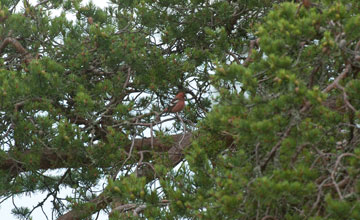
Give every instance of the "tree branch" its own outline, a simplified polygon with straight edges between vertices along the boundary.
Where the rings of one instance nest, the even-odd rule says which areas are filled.
[[[172,137],[174,142],[173,143],[171,147],[168,151],[168,157],[171,162],[170,166],[175,167],[183,158],[183,150],[191,144],[192,133],[188,133],[184,134],[180,134],[174,135]],[[90,211],[93,213],[88,213],[82,210],[72,210],[57,219],[58,220],[76,220],[85,215],[90,215],[99,211],[104,208],[110,203],[112,202],[112,198],[110,198],[104,195],[102,192],[99,196],[89,202],[90,203],[95,204],[94,208]],[[148,137],[147,142],[151,141],[150,137],[149,139]],[[180,140],[182,140],[180,146],[179,145]],[[159,140],[155,139],[154,142]],[[130,208],[134,208],[132,205]]]
[[[0,163],[0,170],[6,171],[10,173],[15,176],[23,172],[29,171],[25,164],[17,157],[27,157],[23,155],[40,154],[40,158],[38,169],[48,169],[69,168],[69,161],[75,158],[78,160],[78,164],[82,164],[83,167],[92,163],[91,159],[87,157],[81,151],[63,152],[58,152],[56,148],[46,148],[40,153],[36,150],[25,150],[21,152],[8,152],[8,159],[3,159]],[[172,143],[166,142],[161,139],[157,138],[152,139],[148,138],[135,139],[133,148],[138,151],[145,150],[152,150],[151,147],[152,141],[154,148],[153,150],[159,152],[168,152],[170,161],[171,159],[176,164],[181,161],[182,155],[180,151],[190,144],[191,133],[186,133],[184,139],[181,143],[180,148],[178,145],[179,141],[183,138],[184,134],[179,134],[170,136],[173,142],[180,149],[175,149]],[[130,145],[124,146],[125,150],[129,151],[131,147],[131,143]]]
[[[4,49],[5,49],[8,44],[12,44],[19,53],[25,57],[25,63],[29,64],[32,59],[32,56],[28,53],[26,49],[21,45],[19,41],[14,38],[10,37],[8,37],[4,39],[4,40],[0,45],[0,54],[2,54]]]
[[[260,39],[258,38],[254,40],[252,40],[251,39],[250,44],[247,58],[246,59],[243,64],[244,67],[246,67],[254,60],[250,57],[252,56],[252,52],[254,48],[254,47],[259,45],[259,41]]]

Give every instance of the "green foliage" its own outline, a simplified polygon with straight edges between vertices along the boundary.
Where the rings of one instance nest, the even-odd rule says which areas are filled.
[[[359,42],[360,4],[356,0],[336,1],[315,1],[309,6],[291,1],[214,1],[198,0],[184,1],[162,0],[121,1],[114,0],[103,10],[92,3],[84,4],[79,1],[43,1],[37,5],[23,1],[22,8],[15,10],[18,1],[6,0],[0,6],[0,196],[8,196],[41,192],[53,199],[53,210],[60,216],[68,212],[75,218],[86,218],[98,211],[108,209],[110,219],[134,218],[163,219],[359,219],[359,133],[360,83],[358,74],[360,66]],[[179,91],[186,92],[186,108],[176,116],[171,113],[169,118],[160,117],[160,113]],[[13,214],[20,218],[31,218],[33,209],[21,207],[13,209]],[[57,198],[63,187],[73,188],[74,194],[64,201]],[[107,184],[100,193],[93,190],[106,177]],[[179,132],[192,133],[191,144],[181,145],[190,141]],[[60,15],[56,17],[50,15],[50,8],[60,10]],[[75,15],[74,21],[67,18],[68,12]],[[172,121],[173,127],[164,126],[165,121]],[[56,169],[54,173],[45,172]]]
[[[215,216],[211,210],[216,208],[218,218],[241,219],[251,219],[269,216],[279,219],[329,219],[357,219],[358,193],[352,188],[358,177],[350,174],[358,166],[349,162],[358,160],[358,154],[346,153],[358,151],[357,134],[350,126],[357,126],[359,105],[356,97],[358,77],[356,68],[347,73],[347,77],[341,80],[332,88],[328,87],[344,70],[346,64],[356,65],[354,49],[359,40],[354,32],[347,34],[348,27],[356,25],[357,15],[354,9],[360,6],[352,0],[351,6],[339,2],[330,4],[322,3],[309,9],[292,3],[278,5],[253,29],[259,39],[259,50],[253,50],[251,65],[247,67],[238,64],[224,65],[219,69],[213,79],[220,94],[219,103],[200,125],[199,140],[205,139],[193,145],[187,157],[193,176],[194,184],[199,183],[192,194],[195,200],[200,195],[205,198],[203,219],[210,213]],[[200,209],[195,205],[190,205],[187,213]],[[219,141],[229,140],[225,151]],[[235,202],[238,196],[242,202]],[[223,88],[229,84],[228,90]],[[348,160],[341,158],[349,156]],[[218,183],[211,181],[219,179]],[[352,183],[346,181],[348,177]],[[229,197],[233,203],[228,202]]]
[[[12,214],[16,216],[20,219],[30,219],[28,218],[30,211],[28,208],[24,207],[20,207],[12,209]]]

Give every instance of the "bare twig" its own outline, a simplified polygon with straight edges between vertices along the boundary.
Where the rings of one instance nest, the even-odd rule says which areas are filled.
[[[277,218],[272,216],[266,215],[268,216],[264,216],[263,218],[260,219],[263,220],[277,220]]]
[[[157,121],[150,123],[141,123],[139,122],[131,123],[129,124],[136,125],[149,127],[153,126],[164,123],[164,122],[171,121],[177,118],[174,117],[173,118],[169,118],[161,121]],[[120,126],[118,125],[114,126],[116,125],[112,126],[115,127]]]
[[[131,74],[131,70],[129,66],[128,71],[127,77],[123,86],[123,90],[124,89],[128,86],[130,79]]]
[[[346,177],[337,184],[339,188],[343,188],[345,185],[349,183],[350,179],[350,177],[348,176]],[[323,188],[324,187],[334,187],[336,186],[332,183],[327,183],[329,184],[324,184]]]
[[[313,212],[317,207],[320,202],[321,196],[323,195],[322,188],[325,183],[325,182],[329,180],[329,178],[325,178],[327,179],[324,179],[320,185],[318,185],[318,191],[317,198],[312,207],[310,213],[312,214]]]
[[[344,79],[349,71],[351,71],[351,64],[347,64],[345,67],[345,68],[341,74],[329,85],[321,92],[326,93],[327,93],[331,91],[333,89],[337,87],[337,85],[339,85],[340,80]]]
[[[309,81],[308,88],[312,88],[314,83],[314,77],[316,73],[320,70],[321,64],[321,63],[317,65],[312,71],[310,75],[310,79]]]
[[[259,166],[259,150],[260,142],[258,142],[255,147],[255,156],[256,166]]]
[[[347,64],[345,67],[345,68],[341,74],[329,85],[323,90],[322,89],[322,93],[329,93],[332,89],[337,88],[337,85],[339,85],[339,82],[346,77],[349,71],[351,71],[351,64]],[[304,113],[306,111],[310,108],[311,104],[309,101],[306,101],[306,102],[302,108],[301,107],[300,113]]]
[[[113,179],[114,180],[115,180],[118,174],[122,168],[131,157],[132,153],[135,143],[135,135],[134,133],[132,140],[132,141],[128,155],[128,156],[122,164],[119,170],[114,174]]]
[[[347,156],[358,157],[354,154],[350,153],[344,153],[340,155],[337,159],[334,167],[332,172],[331,173],[331,178],[336,190],[338,194],[340,199],[342,200],[344,199],[341,193],[339,186],[336,181],[335,176],[337,168],[338,167],[340,163],[342,158]]]
[[[147,205],[145,204],[140,205],[136,204],[123,204],[125,205],[120,205],[114,208],[110,214],[110,217],[114,211],[122,212],[126,212],[132,210],[133,210],[133,215],[136,216],[145,209],[146,209]],[[158,203],[159,206],[166,206],[170,204],[170,201],[168,200],[163,200]]]
[[[26,103],[31,101],[32,102],[41,102],[45,100],[42,98],[32,98],[30,99],[24,100],[19,102],[15,104],[14,105],[14,111],[17,112],[19,111],[21,107],[23,107]],[[50,101],[49,99],[48,101]]]
[[[12,130],[13,129],[15,128],[14,123],[11,123],[8,127],[7,131],[4,133],[6,134],[0,135],[0,138],[1,140],[6,138],[10,133]]]
[[[45,4],[51,0],[45,0],[40,2],[34,6],[35,8],[41,5]]]
[[[181,122],[183,126],[183,135],[179,142],[178,143],[179,147],[181,147],[181,144],[184,139],[186,133],[186,129],[185,124],[181,117],[180,117],[178,113],[176,113],[177,116]]]
[[[11,194],[10,196],[6,196],[3,200],[0,201],[0,205],[2,203],[11,197],[13,196]]]
[[[355,47],[355,51],[359,51],[360,47],[360,41],[358,41]]]
[[[252,52],[255,46],[258,45],[259,39],[260,38],[253,40],[250,41],[249,52],[248,50],[248,55],[243,64],[243,66],[247,67],[253,60],[252,61],[251,55],[252,57]]]
[[[279,141],[276,144],[272,149],[266,156],[263,162],[260,166],[261,171],[264,171],[268,163],[274,156],[277,151],[281,145],[284,139],[289,135],[291,130],[294,125],[289,125],[289,126],[283,134]]]
[[[112,210],[114,211],[125,212],[134,208],[138,205],[134,204],[125,204],[123,205],[117,206],[117,207]]]
[[[153,128],[153,123],[150,123],[150,128],[151,142],[151,148],[154,149],[154,143]]]
[[[305,143],[297,147],[297,149],[293,157],[292,158],[291,163],[292,167],[296,161],[298,156],[305,146],[309,145],[309,143]]]
[[[129,22],[126,26],[114,34],[118,34],[117,35],[122,33],[126,31],[129,27],[131,23]]]
[[[238,60],[237,55],[230,51],[228,51],[228,54],[234,59],[236,63],[240,65],[241,63],[239,59]]]
[[[351,104],[348,98],[348,96],[344,88],[345,87],[340,86],[342,85],[336,84],[336,87],[342,91],[343,93],[343,99],[347,107],[351,109],[354,113],[356,113],[356,109]]]
[[[299,63],[301,55],[303,51],[305,44],[305,42],[301,42],[300,46],[301,46],[299,51],[298,54],[296,61],[293,63],[291,67],[293,67],[297,66],[298,62]]]

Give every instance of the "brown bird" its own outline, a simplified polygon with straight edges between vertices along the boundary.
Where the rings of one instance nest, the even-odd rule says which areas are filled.
[[[185,106],[185,93],[183,92],[179,92],[171,102],[169,106],[166,108],[165,108],[163,112],[168,112],[175,113],[179,112],[183,110]]]
[[[303,0],[303,2],[302,2],[304,6],[304,7],[308,9],[312,4],[310,0]]]
[[[92,25],[93,23],[93,18],[91,17],[89,17],[87,18],[88,24]]]

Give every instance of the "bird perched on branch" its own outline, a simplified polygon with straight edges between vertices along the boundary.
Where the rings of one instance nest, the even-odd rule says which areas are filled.
[[[185,93],[183,92],[179,92],[171,102],[169,106],[166,108],[165,108],[163,112],[165,113],[166,112],[175,113],[179,112],[183,110],[185,106]]]
[[[303,0],[302,4],[303,4],[306,9],[308,9],[312,4],[310,0]]]

